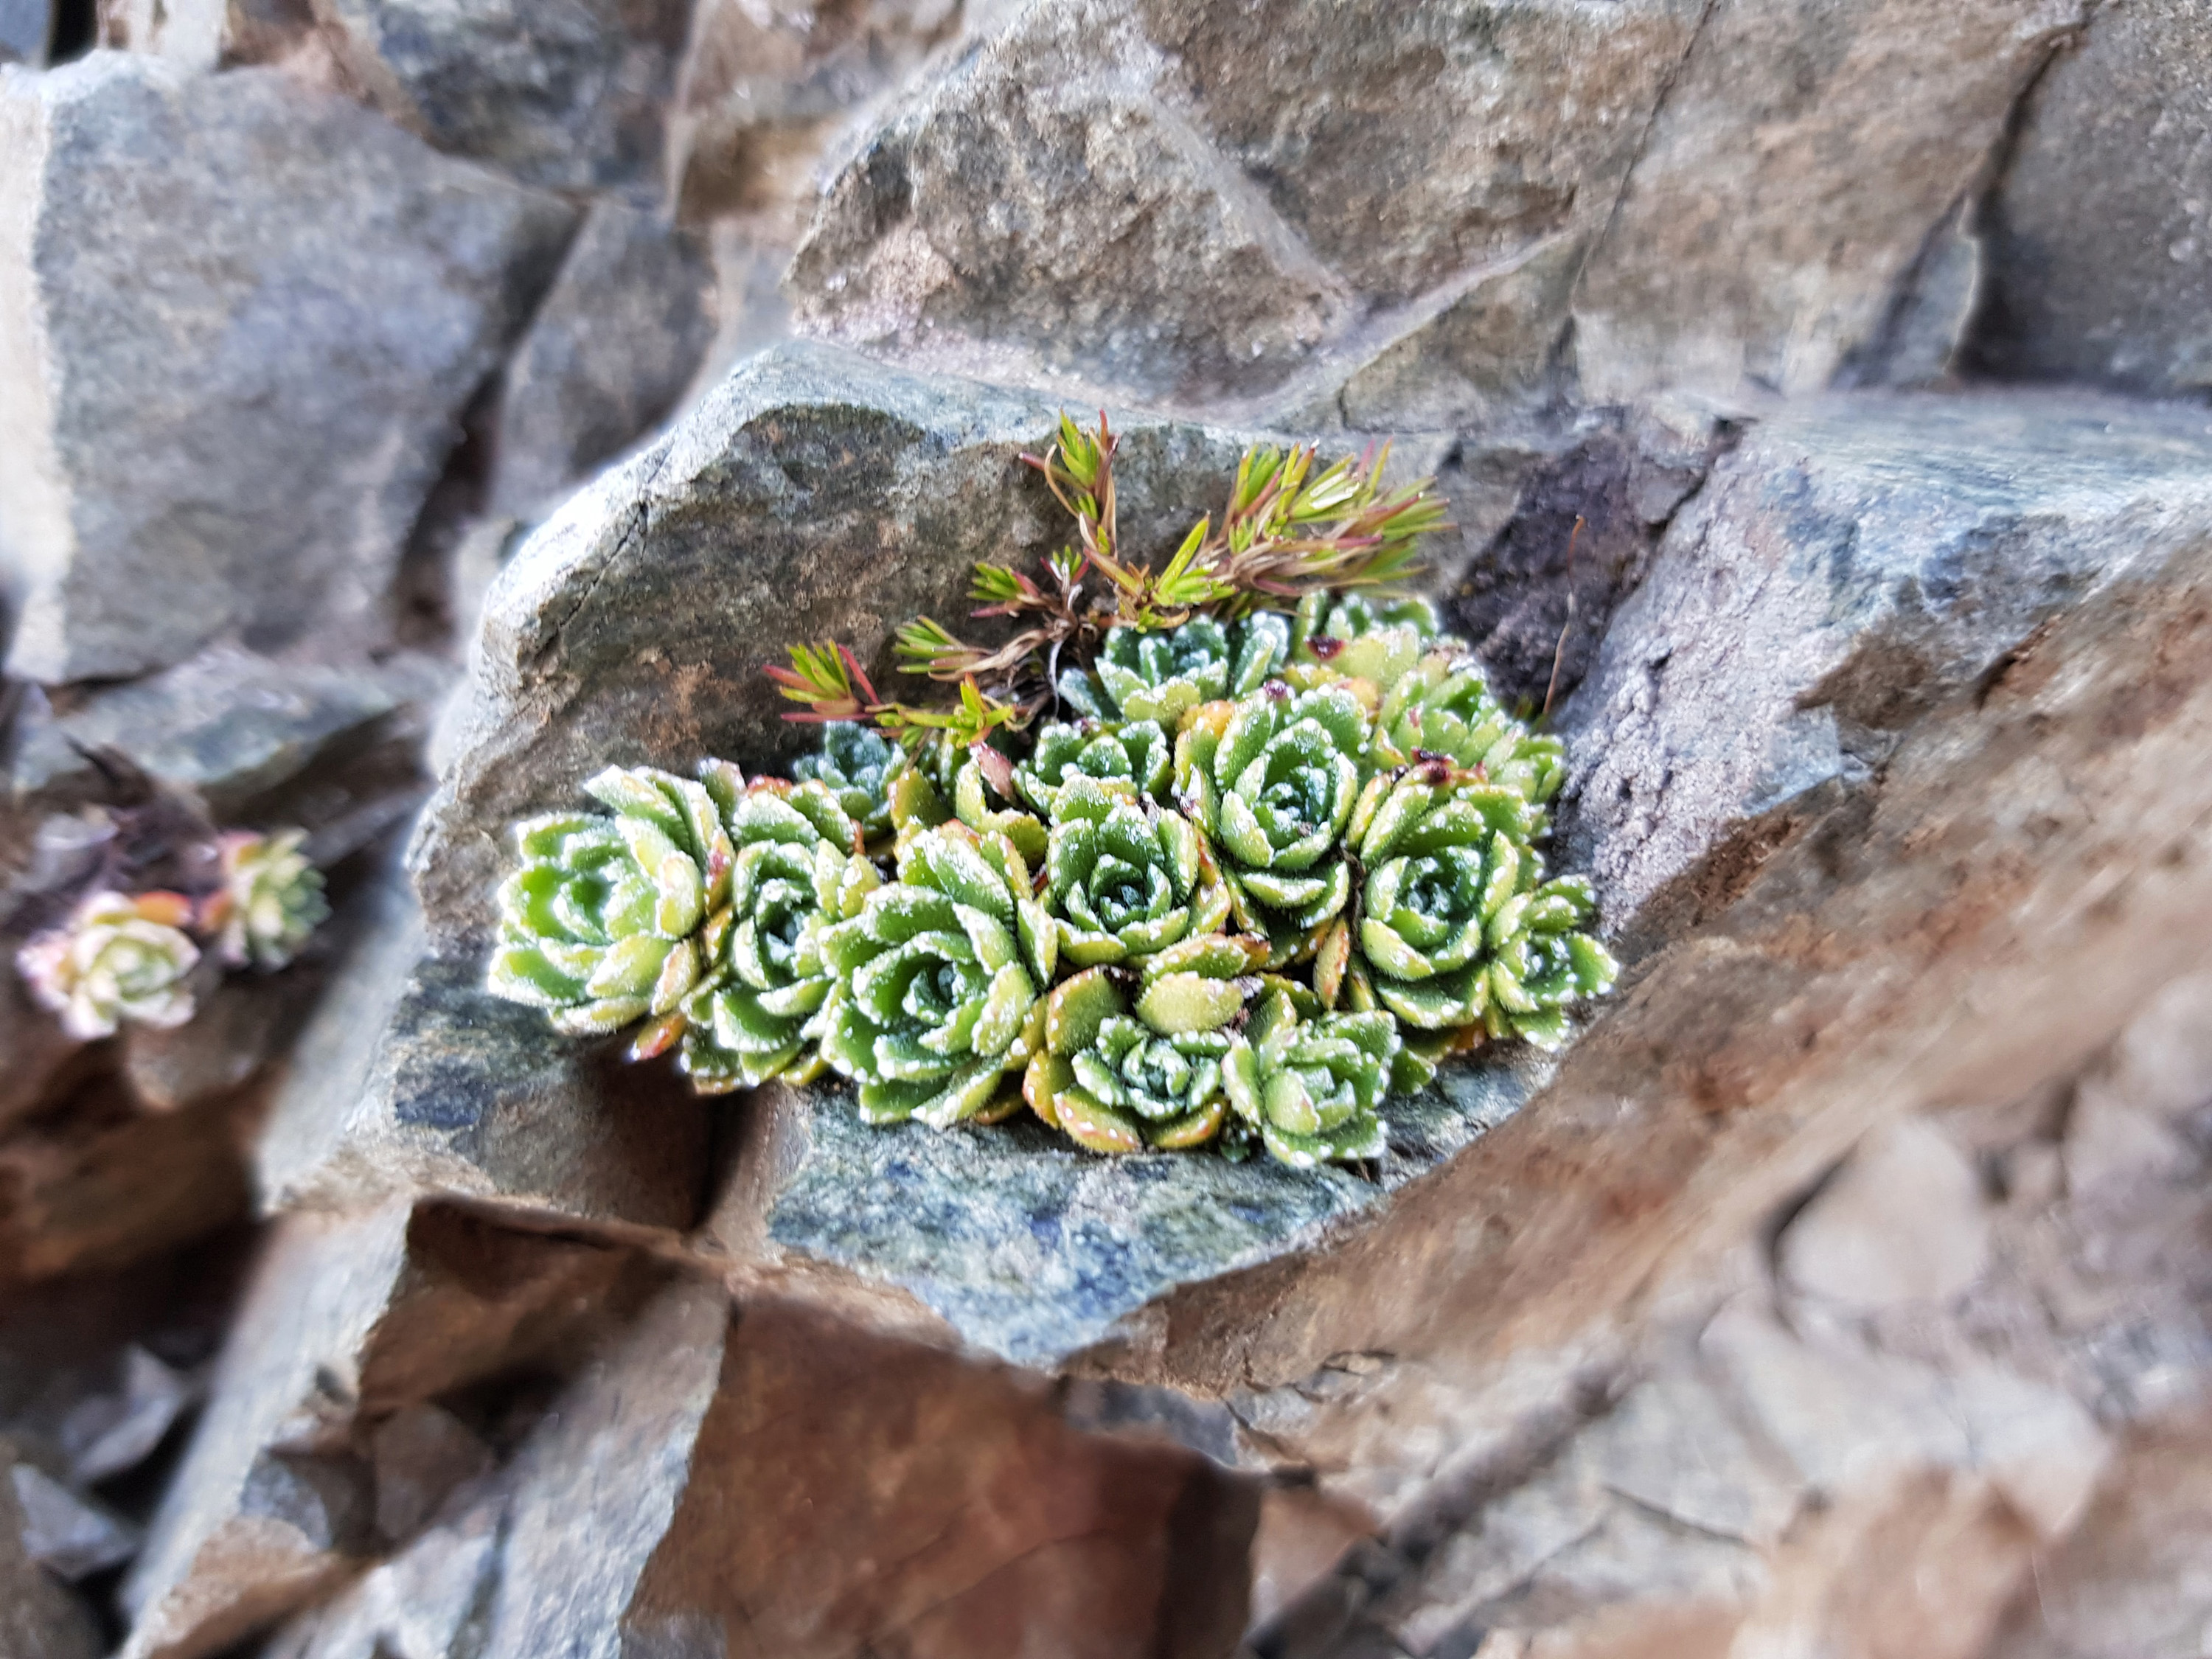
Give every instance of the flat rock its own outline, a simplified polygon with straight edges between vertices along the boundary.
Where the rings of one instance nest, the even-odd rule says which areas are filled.
[[[1048,1652],[1097,1659],[1200,1659],[1228,1650],[1243,1621],[1244,1561],[1257,1504],[1249,1486],[1180,1449],[1078,1432],[1060,1419],[1051,1389],[1036,1378],[854,1331],[817,1312],[767,1304],[732,1312],[718,1286],[678,1280],[568,1382],[502,1470],[464,1487],[418,1541],[278,1634],[270,1651],[287,1659],[368,1659],[389,1651],[419,1659],[531,1659],[551,1650],[600,1659],[645,1651],[828,1659],[869,1650],[954,1659]]]
[[[1998,151],[2013,106],[2084,11],[2077,0],[1967,0],[1935,16],[1901,0],[1777,10],[1755,0],[1721,0],[1708,11],[1674,73],[1605,231],[1581,276],[1574,301],[1575,351],[1583,396],[1597,402],[1624,398],[1662,386],[1695,386],[1729,395],[1760,387],[1793,396],[1824,388],[1858,356],[1881,348],[1895,301],[1912,292],[1916,263]]]
[[[489,508],[493,514],[533,514],[557,492],[627,448],[670,412],[696,368],[714,331],[707,301],[712,277],[702,242],[651,213],[610,198],[591,207],[557,276],[506,367]]]
[[[75,1583],[125,1562],[136,1553],[139,1542],[134,1528],[98,1501],[82,1495],[32,1463],[18,1461],[8,1472],[22,1518],[21,1544],[29,1558],[68,1583]]]
[[[356,1427],[539,1353],[610,1297],[626,1263],[622,1252],[499,1231],[448,1212],[419,1212],[404,1200],[346,1217],[306,1213],[285,1218],[273,1232],[210,1385],[210,1400],[122,1592],[134,1622],[123,1652],[136,1659],[191,1659],[222,1650],[334,1586],[373,1553],[376,1502],[373,1453],[354,1439]]]
[[[430,939],[441,952],[480,951],[489,939],[507,823],[527,812],[574,806],[580,781],[605,765],[647,763],[684,770],[708,753],[765,768],[805,745],[761,668],[790,642],[841,639],[889,685],[890,630],[915,614],[957,615],[976,558],[1027,559],[1065,540],[1066,518],[1018,458],[1050,441],[1054,406],[994,387],[885,370],[836,348],[794,342],[753,358],[721,383],[670,433],[575,495],[507,562],[489,595],[469,685],[440,737],[448,763],[410,853]],[[1120,421],[1123,544],[1149,555],[1168,550],[1195,517],[1218,505],[1238,449],[1229,434],[1133,415]]]
[[[1979,368],[2008,378],[2091,381],[2157,394],[2196,393],[2212,384],[2212,11],[2200,0],[2148,0],[2097,10],[2077,47],[2057,58],[2024,107],[2019,140],[1988,213],[1989,302],[1971,343]]]
[[[351,102],[308,89],[272,69],[194,77],[151,57],[100,53],[40,76],[10,70],[0,83],[0,150],[11,157],[0,200],[0,283],[26,300],[8,308],[0,361],[12,364],[0,460],[0,567],[20,605],[9,671],[45,683],[131,676],[179,663],[221,635],[266,649],[323,629],[373,642],[389,629],[380,611],[404,539],[454,438],[454,418],[520,326],[573,224],[568,206],[434,152]],[[131,211],[86,219],[75,207],[104,197],[133,204]]]
[[[555,1039],[536,1011],[489,996],[478,960],[429,955],[414,896],[394,872],[373,890],[362,937],[301,1036],[256,1152],[259,1187],[267,1206],[349,1208],[419,1191],[497,1201],[534,1214],[666,1233],[692,1226],[703,1212],[710,1160],[711,1109],[660,1067],[622,1065],[618,1046]]]
[[[1346,1168],[1297,1173],[1262,1158],[1244,1163],[1165,1154],[1103,1160],[1079,1153],[1028,1121],[988,1132],[863,1125],[847,1091],[819,1085],[802,1091],[773,1085],[754,1094],[735,1182],[708,1221],[703,1243],[727,1257],[734,1282],[804,1290],[869,1318],[896,1318],[902,1308],[975,1350],[1045,1369],[1133,1334],[1124,1324],[1172,1291],[1322,1244],[1331,1232],[1387,1202],[1389,1194],[1510,1118],[1545,1079],[1548,1067],[1526,1056],[1517,1064],[1454,1067],[1436,1088],[1386,1109],[1391,1150],[1370,1178]]]
[[[88,753],[112,752],[149,776],[196,799],[219,823],[238,822],[317,765],[332,763],[370,745],[400,710],[434,696],[445,676],[434,664],[403,657],[391,665],[345,667],[278,662],[232,647],[216,647],[173,668],[131,683],[74,696],[52,724],[61,743],[43,744],[40,756],[18,758],[10,781],[23,794],[53,788],[64,766],[89,770]]]
[[[1869,1312],[1918,1302],[1947,1302],[1967,1291],[1986,1269],[1990,1250],[1989,1208],[1979,1176],[1969,1161],[1941,1131],[1923,1122],[1907,1121],[1871,1137],[1790,1223],[1778,1242],[1778,1263],[1785,1280],[1795,1288],[1848,1308]]]
[[[330,0],[315,12],[338,64],[379,109],[442,150],[484,162],[534,186],[576,191],[617,187],[650,189],[661,154],[661,109],[671,90],[689,8],[675,0],[568,0],[519,7],[504,0]]]

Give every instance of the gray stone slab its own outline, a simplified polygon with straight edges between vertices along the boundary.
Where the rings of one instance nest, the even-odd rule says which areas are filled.
[[[126,677],[173,665],[223,635],[265,650],[323,629],[371,644],[388,634],[387,590],[406,536],[454,441],[456,417],[522,325],[574,222],[567,204],[445,157],[355,104],[267,69],[192,77],[161,58],[103,52],[43,76],[0,70],[0,570],[18,605],[9,671],[45,683]]]

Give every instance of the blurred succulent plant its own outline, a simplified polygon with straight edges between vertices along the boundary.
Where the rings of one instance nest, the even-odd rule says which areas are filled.
[[[1425,756],[1441,757],[1463,770],[1477,772],[1487,781],[1512,789],[1539,809],[1555,795],[1565,774],[1565,746],[1557,738],[1536,735],[1498,704],[1479,665],[1455,644],[1430,650],[1388,687],[1377,715],[1375,749],[1378,764],[1407,765]],[[1533,822],[1528,834],[1540,836],[1549,822],[1540,812]]]
[[[820,749],[792,763],[793,781],[821,783],[833,793],[843,812],[860,826],[867,841],[872,843],[890,833],[889,789],[900,749],[870,726],[853,721],[834,721],[823,725]]]
[[[718,963],[727,939],[729,881],[735,853],[715,801],[704,784],[647,768],[611,768],[587,781],[584,789],[613,812],[551,814],[519,823],[512,832],[523,864],[499,889],[500,936],[487,982],[492,994],[544,1009],[558,1030],[574,1035],[614,1032],[643,1016],[676,1014]]]
[[[1014,763],[1000,750],[988,744],[967,745],[948,736],[930,740],[895,764],[890,777],[890,815],[900,842],[947,822],[957,821],[980,834],[998,833],[1007,837],[1026,861],[1034,864],[1044,855],[1048,831],[1043,823],[1015,800]]]
[[[878,1124],[915,1117],[939,1128],[980,1115],[990,1119],[1018,1109],[1018,1099],[1001,1091],[1001,1074],[1024,1066],[1033,1050],[1057,958],[1057,932],[1049,915],[1033,896],[1030,869],[1007,837],[952,822],[915,834],[898,850],[898,882],[868,893],[856,916],[823,930],[820,948],[836,980],[818,1018],[822,1056],[841,1074],[855,1081],[862,1117]]]
[[[1581,929],[1594,909],[1588,884],[1577,877],[1543,881],[1540,857],[1526,844],[1524,831],[1531,809],[1516,791],[1472,782],[1442,763],[1429,763],[1399,775],[1378,776],[1364,791],[1351,831],[1367,873],[1354,927],[1347,930],[1355,1003],[1376,1003],[1423,1033],[1480,1025],[1492,1036],[1518,1035],[1544,1048],[1556,1047],[1565,1033],[1565,1007],[1611,988],[1618,969],[1601,944]],[[1315,977],[1323,1000],[1335,1000],[1335,951],[1326,944]]]
[[[1346,678],[1363,678],[1386,688],[1412,667],[1441,629],[1433,605],[1423,599],[1380,600],[1358,592],[1340,595],[1317,591],[1301,601],[1292,621],[1291,658],[1295,662],[1319,665]]]
[[[330,913],[321,874],[300,850],[306,832],[294,829],[271,836],[238,831],[221,836],[216,844],[224,884],[200,906],[199,926],[216,936],[221,957],[228,964],[272,970],[286,967]]]
[[[1109,629],[1090,672],[1073,672],[1062,677],[1059,689],[1063,700],[1082,714],[1096,720],[1153,720],[1172,730],[1186,711],[1203,702],[1240,696],[1258,688],[1279,667],[1289,648],[1288,619],[1274,613],[1262,611],[1229,626],[1211,617],[1198,616],[1170,629],[1145,629],[1125,626]]]
[[[1090,779],[1079,778],[1064,787],[1047,855],[1045,900],[1055,919],[1061,958],[1076,968],[1112,963],[1151,955],[1184,939],[1218,932],[1230,911],[1230,896],[1195,828],[1178,812],[1146,801],[1140,805],[1118,798]]]
[[[827,1001],[833,981],[820,945],[824,928],[854,917],[882,879],[862,851],[861,830],[828,786],[817,780],[795,785],[775,780],[757,780],[723,806],[727,830],[735,852],[731,872],[728,944],[714,970],[686,1005],[678,1064],[704,1093],[755,1085],[780,1074],[801,1084],[819,1075],[823,1067],[810,1020]]]
[[[1272,940],[1273,965],[1281,966],[1310,951],[1318,928],[1343,910],[1351,892],[1351,872],[1342,856],[1341,839],[1363,783],[1369,748],[1369,710],[1344,686],[1326,686],[1298,694],[1274,684],[1237,702],[1210,703],[1192,712],[1177,742],[1176,786],[1192,817],[1216,847],[1240,925]]]
[[[1261,983],[1253,975],[1266,957],[1266,945],[1259,939],[1215,935],[1186,940],[1139,963],[1134,972],[1091,967],[1056,987],[1045,1003],[1042,1045],[1028,1063],[1022,1090],[1036,1115],[1091,1151],[1111,1153],[1192,1148],[1212,1141],[1222,1127],[1227,1105],[1222,1066],[1232,1042],[1228,1027]],[[1133,1007],[1124,994],[1125,982],[1136,994]]]
[[[82,900],[62,927],[34,936],[17,953],[17,966],[36,1002],[58,1016],[64,1030],[75,1039],[88,1042],[112,1036],[124,1021],[168,1029],[189,1021],[196,1006],[188,979],[199,958],[199,950],[184,929],[193,920],[191,902],[179,893],[156,891],[131,896],[103,890]]]
[[[1062,789],[1075,778],[1089,779],[1128,799],[1164,800],[1172,775],[1172,743],[1164,728],[1154,720],[1111,722],[1086,719],[1079,722],[1048,724],[1038,732],[1031,756],[1014,767],[1013,781],[1021,798],[1050,821]]]
[[[1223,1059],[1224,1085],[1230,1105],[1277,1160],[1297,1168],[1313,1168],[1322,1163],[1378,1159],[1386,1150],[1386,1135],[1377,1111],[1389,1083],[1401,1039],[1395,1022],[1386,1011],[1326,1014],[1304,989],[1278,980],[1270,984]]]

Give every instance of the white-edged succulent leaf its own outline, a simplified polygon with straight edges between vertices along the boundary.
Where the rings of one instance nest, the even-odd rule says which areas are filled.
[[[226,835],[216,843],[224,885],[203,908],[204,924],[216,933],[220,957],[228,964],[275,970],[289,964],[329,914],[322,875],[300,850],[306,833],[295,829],[266,836],[241,831]]]
[[[859,824],[867,842],[874,842],[890,833],[889,790],[900,754],[899,747],[870,726],[852,721],[824,723],[819,751],[796,759],[791,765],[793,782],[819,781],[830,791],[845,813]]]
[[[1109,630],[1089,672],[1072,672],[1062,676],[1059,687],[1061,698],[1081,714],[1102,720],[1152,720],[1172,731],[1186,711],[1204,702],[1242,696],[1258,688],[1281,665],[1289,653],[1289,620],[1272,612],[1258,612],[1232,625],[1201,614],[1167,630],[1119,626]]]
[[[511,832],[521,864],[498,890],[500,929],[486,983],[494,994],[543,1009],[557,1030],[574,1036],[611,1033],[645,1018],[674,1016],[720,969],[719,949],[728,935],[728,888],[734,854],[716,795],[730,796],[736,769],[709,762],[703,782],[647,768],[607,769],[584,786],[612,812],[552,814],[522,821]]]
[[[1064,787],[1047,852],[1045,901],[1059,930],[1060,958],[1073,968],[1108,964],[1147,957],[1184,939],[1217,932],[1228,916],[1230,896],[1196,828],[1179,812],[1145,801],[1141,805],[1120,797],[1091,779],[1079,777]]]
[[[1173,744],[1165,729],[1153,720],[1116,722],[1088,720],[1047,724],[1037,732],[1032,754],[1013,769],[1015,787],[1024,800],[1049,822],[1054,817],[1061,792],[1073,780],[1087,779],[1126,799],[1165,801],[1172,776]]]
[[[1342,912],[1350,896],[1351,872],[1343,857],[1343,836],[1365,775],[1369,746],[1369,710],[1348,688],[1333,684],[1296,694],[1279,682],[1239,701],[1201,705],[1186,719],[1176,748],[1176,787],[1193,820],[1207,835],[1228,884],[1239,925],[1270,937],[1278,966],[1310,952],[1322,926]]]
[[[879,1124],[915,1117],[939,1127],[1018,1105],[1001,1085],[1002,1074],[1026,1065],[1042,1022],[1042,997],[1058,964],[1058,930],[1033,894],[1030,868],[1010,839],[953,821],[906,836],[898,852],[898,880],[867,894],[854,916],[823,930],[819,947],[835,980],[815,1024],[822,1055],[830,1066],[855,1083],[863,1118]]]
[[[823,1070],[813,1023],[827,1002],[833,981],[820,945],[825,928],[854,917],[881,878],[861,849],[862,827],[846,812],[837,794],[819,780],[797,784],[758,779],[726,808],[726,827],[735,853],[730,880],[728,942],[715,957],[719,971],[689,1002],[678,1064],[703,1093],[753,1086],[779,1075],[803,1083]]]
[[[1278,1161],[1307,1170],[1323,1164],[1380,1158],[1387,1148],[1386,1135],[1377,1110],[1389,1087],[1401,1042],[1395,1022],[1385,1010],[1321,1014],[1297,988],[1280,981],[1271,983],[1224,1058],[1224,1086],[1231,1107]]]
[[[1577,1000],[1610,988],[1618,970],[1608,951],[1583,929],[1595,910],[1591,890],[1580,877],[1545,880],[1540,855],[1528,845],[1527,825],[1535,809],[1516,790],[1475,781],[1438,761],[1371,780],[1354,813],[1351,837],[1367,873],[1347,937],[1354,1006],[1379,1004],[1413,1030],[1431,1034],[1480,1026],[1492,1036],[1521,1036],[1545,1048],[1556,1047],[1566,1033],[1565,1010]],[[1332,974],[1316,975],[1325,998],[1336,1000]]]
[[[200,951],[183,928],[192,915],[190,901],[166,890],[132,896],[97,890],[78,903],[64,926],[33,937],[17,952],[17,966],[35,1002],[55,1014],[70,1036],[88,1042],[113,1035],[125,1021],[161,1028],[173,1028],[186,1022],[196,1010],[189,979]]]
[[[1230,1025],[1261,983],[1253,975],[1267,954],[1264,941],[1216,934],[1184,941],[1125,969],[1087,968],[1056,987],[1044,1001],[1040,1044],[1026,1064],[1023,1093],[1037,1116],[1090,1151],[1109,1153],[1192,1148],[1210,1143],[1219,1133],[1227,1109],[1222,1065],[1231,1045]]]

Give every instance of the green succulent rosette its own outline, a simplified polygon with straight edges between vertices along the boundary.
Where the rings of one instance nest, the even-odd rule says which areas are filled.
[[[1290,642],[1289,619],[1273,613],[1259,612],[1231,625],[1201,614],[1167,630],[1118,626],[1109,630],[1090,671],[1063,674],[1058,687],[1062,700],[1085,716],[1103,720],[1152,720],[1172,731],[1186,711],[1205,702],[1243,696],[1261,685],[1285,661]]]
[[[854,917],[882,879],[862,850],[862,830],[825,783],[758,780],[722,806],[733,848],[726,947],[711,979],[693,993],[678,1063],[703,1093],[750,1087],[780,1075],[796,1084],[811,1081],[824,1069],[811,1018],[824,1006],[834,982],[820,945],[824,929]]]
[[[158,891],[130,896],[112,891],[94,891],[76,906],[64,926],[34,936],[17,951],[17,967],[36,1003],[57,1015],[66,1035],[82,1042],[112,1036],[125,1021],[164,1029],[183,1025],[196,1012],[190,977],[201,953],[183,928],[191,919],[191,902],[175,892]]]
[[[1264,941],[1216,935],[1188,939],[1145,959],[1133,971],[1091,967],[1056,987],[1043,1004],[1042,1041],[1025,1068],[1022,1091],[1037,1116],[1090,1151],[1109,1153],[1187,1149],[1206,1145],[1220,1133],[1228,1108],[1223,1066],[1232,1042],[1229,1026],[1260,984],[1253,974],[1267,955]]]
[[[1376,1159],[1382,1156],[1388,1143],[1377,1109],[1389,1085],[1401,1041],[1395,1019],[1382,1009],[1324,1014],[1304,989],[1277,980],[1270,983],[1242,1031],[1232,1037],[1222,1065],[1226,1097],[1238,1121],[1258,1137],[1272,1157],[1294,1168],[1310,1169],[1325,1163]]]
[[[1114,722],[1087,719],[1079,721],[1047,724],[1038,732],[1031,755],[1013,769],[1013,783],[1021,799],[1048,821],[1054,817],[1061,791],[1075,779],[1089,780],[1128,799],[1164,800],[1173,774],[1173,746],[1166,731],[1155,720]]]
[[[1532,810],[1516,791],[1470,781],[1439,762],[1378,777],[1363,793],[1352,831],[1366,874],[1349,941],[1356,1004],[1371,1000],[1418,1031],[1434,1034],[1480,1025],[1492,1037],[1521,1036],[1543,1048],[1556,1048],[1566,1034],[1566,1007],[1611,988],[1619,969],[1608,951],[1583,929],[1595,911],[1591,887],[1578,876],[1544,880],[1540,857],[1527,845],[1524,828]]]
[[[1497,702],[1479,665],[1456,646],[1429,651],[1388,687],[1377,714],[1375,747],[1379,763],[1405,766],[1426,757],[1442,757],[1461,769],[1477,773],[1487,781],[1510,788],[1540,809],[1554,797],[1565,775],[1565,745],[1559,738],[1534,734]],[[1540,812],[1531,834],[1542,834],[1548,823]]]
[[[1208,704],[1191,712],[1177,742],[1176,786],[1187,809],[1216,850],[1240,927],[1270,938],[1276,967],[1297,959],[1314,947],[1317,930],[1344,909],[1352,888],[1341,842],[1365,775],[1369,750],[1369,710],[1347,687],[1330,684],[1299,693],[1276,683],[1238,702]]]
[[[729,882],[734,852],[715,800],[703,784],[649,768],[610,768],[583,786],[613,814],[556,814],[526,819],[512,830],[522,866],[498,890],[499,936],[487,980],[491,994],[544,1010],[557,1030],[571,1035],[608,1034],[644,1017],[677,1015],[718,959],[727,933]]]
[[[1042,996],[1051,985],[1057,960],[1058,931],[1033,894],[1030,868],[1006,836],[949,822],[908,837],[898,852],[898,879],[868,894],[854,918],[823,929],[819,947],[835,980],[817,1021],[821,1054],[831,1067],[854,1082],[863,1120],[884,1124],[915,1117],[938,1127],[1018,1107],[1018,1099],[1001,1098],[1001,1076],[1026,1066],[1042,1023]]]
[[[979,834],[1000,834],[1012,842],[1025,860],[1034,863],[1044,855],[1047,836],[1046,824],[1011,797],[1015,787],[1012,761],[994,748],[966,749],[948,737],[932,740],[896,764],[890,777],[890,816],[901,845],[922,832],[956,820]]]
[[[1322,665],[1335,673],[1388,686],[1409,669],[1441,633],[1441,624],[1430,602],[1419,598],[1378,601],[1359,592],[1338,595],[1316,592],[1302,600],[1292,619],[1290,659],[1294,663]]]
[[[819,782],[830,790],[846,815],[858,823],[868,842],[875,842],[890,832],[890,787],[901,752],[899,748],[870,726],[847,720],[824,724],[819,751],[799,758],[791,766],[793,782]]]
[[[1218,932],[1231,910],[1229,893],[1196,829],[1176,811],[1122,799],[1089,779],[1079,778],[1064,788],[1047,854],[1045,900],[1055,921],[1061,960],[1080,969],[1147,957],[1188,939]]]
[[[306,838],[304,830],[290,830],[270,836],[240,831],[222,836],[217,845],[224,885],[204,908],[204,921],[216,934],[221,959],[234,967],[250,964],[268,971],[289,965],[314,931],[330,915],[322,875],[299,849]]]

